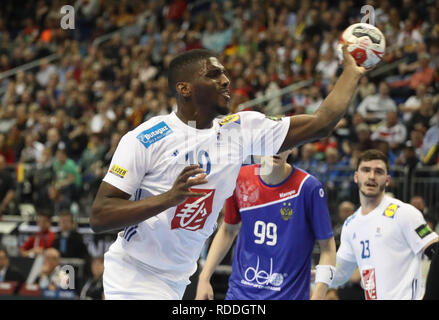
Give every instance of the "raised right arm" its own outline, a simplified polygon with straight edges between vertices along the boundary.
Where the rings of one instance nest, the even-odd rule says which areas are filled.
[[[280,152],[302,144],[323,138],[329,135],[339,121],[344,115],[348,107],[352,97],[357,87],[359,79],[367,70],[363,67],[359,67],[352,56],[348,53],[346,47],[343,47],[344,65],[344,70],[337,81],[333,89],[325,99],[313,115],[299,115],[290,117],[290,128],[284,141],[281,147]]]

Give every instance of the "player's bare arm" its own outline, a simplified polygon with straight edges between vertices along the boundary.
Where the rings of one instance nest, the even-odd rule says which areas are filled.
[[[336,246],[335,242],[334,237],[330,237],[332,238],[322,240],[318,240],[320,251],[319,266],[330,266],[335,267],[336,263]],[[311,300],[324,300],[328,289],[328,284],[321,282],[317,282],[311,298]],[[329,280],[332,281],[335,274],[335,272]]]
[[[207,257],[206,262],[200,275],[197,287],[196,300],[213,300],[214,296],[213,289],[210,283],[210,280],[216,268],[223,259],[232,246],[233,242],[240,230],[241,224],[234,225],[223,222],[214,238]]]
[[[199,165],[192,165],[184,168],[175,181],[173,187],[165,193],[138,201],[129,201],[130,195],[124,192],[108,183],[103,182],[98,191],[94,202],[91,209],[90,225],[94,232],[103,232],[126,227],[139,223],[162,212],[171,207],[178,205],[189,197],[200,197],[205,195],[201,193],[192,192],[189,188],[198,185],[207,183],[206,175]],[[197,175],[194,179],[190,177]]]
[[[283,151],[302,144],[328,136],[345,113],[357,86],[358,82],[362,75],[366,72],[365,68],[357,65],[354,59],[348,52],[345,46],[343,48],[344,66],[344,70],[337,81],[333,89],[325,99],[313,115],[299,115],[290,117],[290,128],[283,144],[280,150]]]

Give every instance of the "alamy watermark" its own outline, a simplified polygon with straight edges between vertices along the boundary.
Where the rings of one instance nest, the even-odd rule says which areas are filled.
[[[60,12],[63,16],[64,15],[61,19],[60,23],[60,27],[64,30],[73,29],[75,29],[75,10],[73,6],[69,5],[65,5],[61,7]]]
[[[375,26],[375,11],[373,6],[369,5],[365,5],[361,7],[361,11],[359,11],[363,14],[366,14],[362,17],[361,22],[362,23],[368,23]]]

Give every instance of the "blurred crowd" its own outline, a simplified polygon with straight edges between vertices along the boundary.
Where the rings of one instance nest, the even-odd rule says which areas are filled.
[[[439,162],[439,1],[389,0],[360,2],[351,0],[330,1],[262,0],[213,1],[167,0],[125,0],[119,1],[77,0],[70,4],[75,8],[75,30],[62,30],[60,8],[68,2],[57,0],[4,1],[0,10],[0,73],[43,57],[40,66],[0,79],[0,215],[14,212],[14,199],[21,203],[31,203],[56,215],[66,209],[87,216],[87,206],[95,193],[120,139],[125,133],[149,118],[174,111],[177,104],[167,85],[167,68],[172,58],[180,52],[196,48],[207,48],[217,53],[228,71],[233,87],[232,111],[239,111],[241,103],[269,94],[304,80],[312,80],[312,84],[252,108],[271,115],[313,113],[331,90],[340,70],[336,47],[341,32],[348,26],[361,20],[361,6],[368,3],[375,8],[375,24],[386,35],[387,47],[383,66],[396,66],[374,75],[380,66],[363,77],[348,113],[329,138],[296,148],[291,161],[314,174],[330,189],[335,190],[337,204],[352,197],[352,186],[349,180],[356,158],[361,151],[375,147],[388,154],[391,164],[413,169],[422,166],[438,166]],[[98,41],[101,36],[121,28],[128,31],[113,35],[105,41]],[[56,53],[54,60],[44,58]]]

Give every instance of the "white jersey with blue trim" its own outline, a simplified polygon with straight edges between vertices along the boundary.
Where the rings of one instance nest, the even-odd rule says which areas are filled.
[[[337,257],[357,264],[361,274],[363,287],[366,299],[375,300],[411,300],[423,298],[424,284],[422,283],[421,268],[422,251],[426,244],[439,236],[427,226],[421,212],[411,205],[385,195],[380,204],[372,211],[366,215],[361,214],[361,207],[351,216],[344,223],[341,235],[341,243],[337,253]]]
[[[208,183],[191,188],[207,194],[200,198],[189,198],[178,206],[170,208],[134,226],[129,227],[120,233],[116,241],[120,241],[127,254],[139,261],[143,267],[156,272],[162,277],[174,281],[188,281],[191,274],[196,271],[196,264],[205,241],[215,230],[218,215],[226,199],[232,195],[241,165],[249,155],[270,155],[278,152],[287,134],[290,121],[288,117],[278,119],[270,118],[258,112],[241,112],[222,119],[215,119],[211,128],[200,130],[185,124],[173,113],[163,116],[154,117],[126,134],[121,140],[114,155],[104,181],[131,195],[131,200],[138,200],[158,195],[171,189],[177,177],[186,165],[198,163],[207,173]]]

